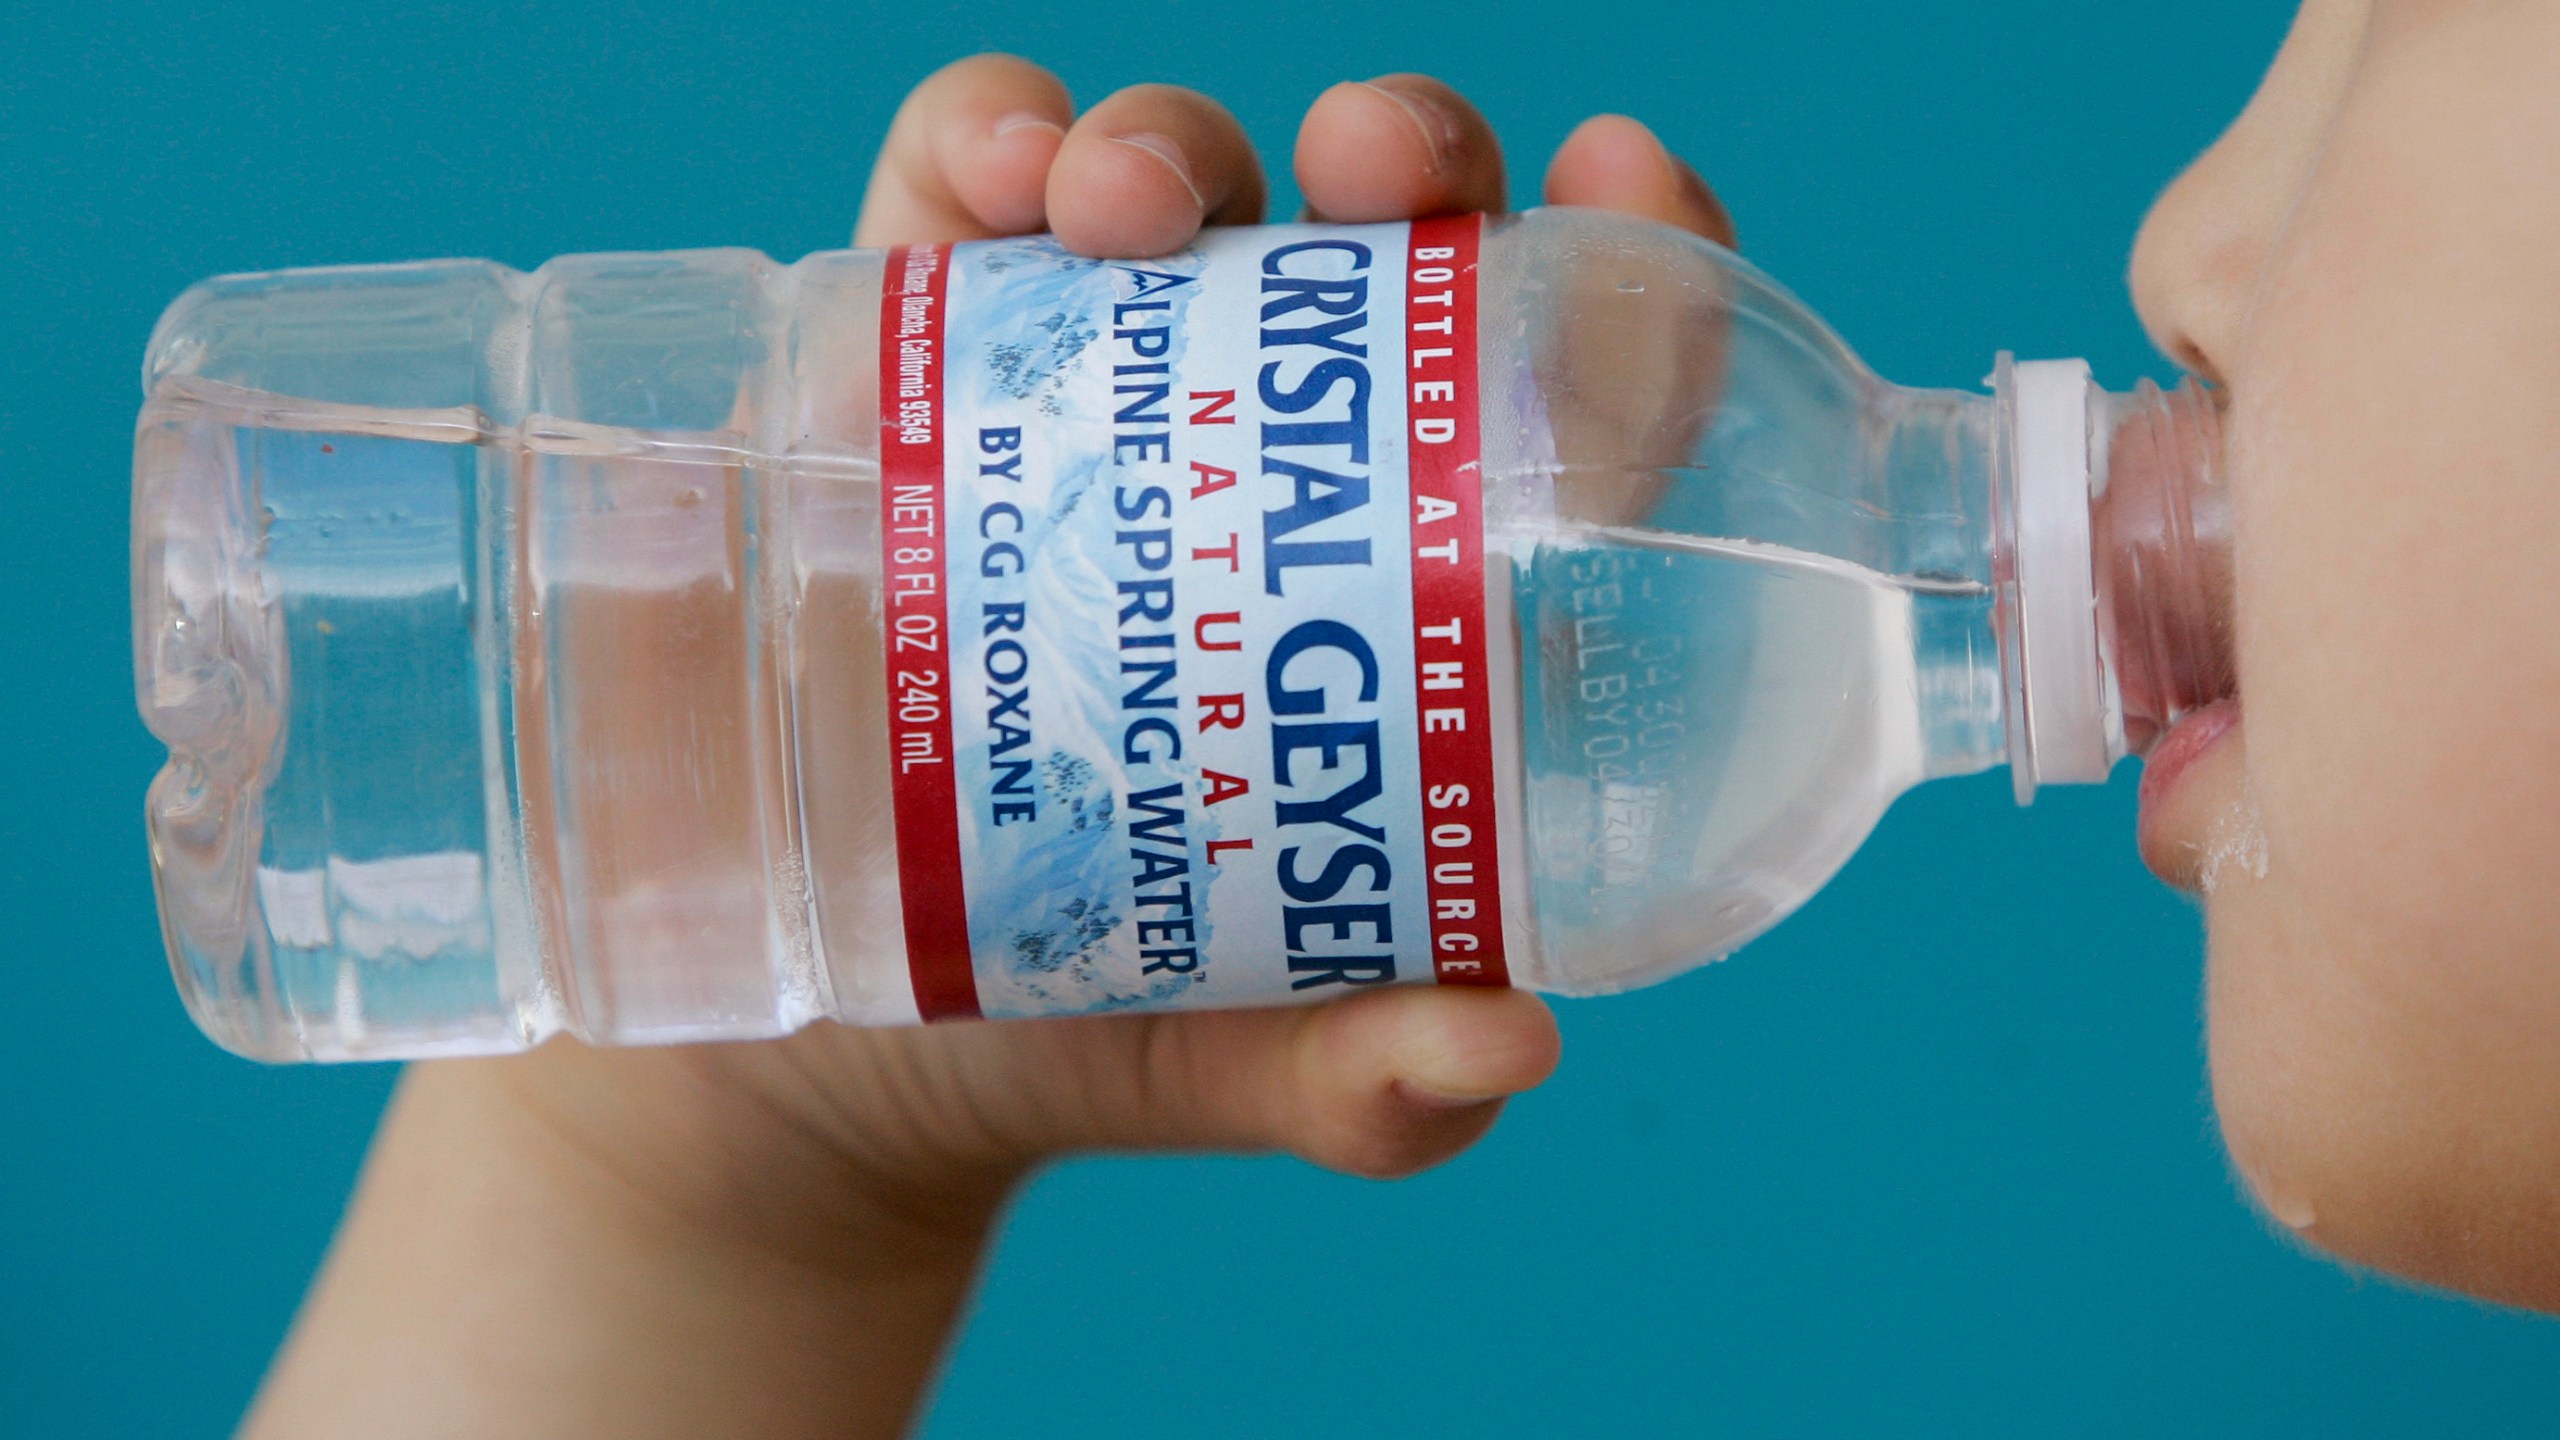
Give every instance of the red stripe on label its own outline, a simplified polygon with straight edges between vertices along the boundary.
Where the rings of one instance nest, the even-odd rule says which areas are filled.
[[[1419,220],[1411,225],[1408,259],[1406,337],[1417,696],[1432,958],[1439,984],[1498,986],[1509,984],[1503,937],[1484,588],[1485,547],[1481,500],[1477,334],[1477,261],[1482,222],[1472,215]]]
[[[926,1021],[979,1016],[960,860],[951,703],[952,640],[944,585],[948,537],[944,455],[943,353],[949,246],[915,246],[890,249],[883,274],[879,340],[881,518],[884,636],[895,833],[905,939],[918,1011]]]

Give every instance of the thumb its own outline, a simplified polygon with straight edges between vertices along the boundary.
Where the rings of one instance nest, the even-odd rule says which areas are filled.
[[[1328,1168],[1376,1178],[1409,1174],[1449,1159],[1485,1133],[1507,1097],[1543,1082],[1558,1061],[1559,1041],[1553,1017],[1542,1002],[1523,991],[1399,986],[1312,1009],[1161,1017],[1150,1045],[1146,1100],[1127,1113],[1128,1129],[1117,1129],[1118,1116],[1100,1116],[1093,1143],[1228,1149],[1285,1149]]]
[[[1559,1058],[1554,1018],[1534,994],[1508,990],[1396,985],[1310,1008],[1101,1016],[869,1029],[817,1025],[780,1040],[752,1044],[601,1049],[558,1043],[510,1060],[437,1062],[428,1078],[498,1095],[582,1156],[674,1208],[784,1232],[826,1215],[890,1210],[973,1233],[1025,1172],[1057,1156],[1093,1150],[1289,1151],[1327,1168],[1379,1179],[1409,1174],[1451,1158],[1488,1130],[1505,1098],[1542,1082]]]
[[[1486,1132],[1505,1097],[1541,1083],[1556,1065],[1560,1043],[1553,1016],[1536,996],[1512,990],[1397,986],[1312,1008],[1181,1013],[936,1028],[936,1038],[951,1046],[936,1087],[959,1087],[984,1140],[1017,1165],[1083,1150],[1288,1151],[1328,1168],[1378,1179],[1409,1174],[1451,1158]]]

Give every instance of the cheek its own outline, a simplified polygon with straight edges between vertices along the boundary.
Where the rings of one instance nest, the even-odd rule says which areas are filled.
[[[2232,466],[2240,556],[2239,636],[2247,722],[2247,788],[2266,844],[2263,873],[2225,874],[2210,900],[2209,1038],[2217,1108],[2236,1169],[2272,1220],[2344,1259],[2510,1302],[2560,1307],[2560,928],[2560,890],[2547,879],[2560,849],[2559,655],[2540,535],[2560,534],[2560,488],[2532,482],[2522,457],[2560,454],[2548,404],[2519,404],[2504,357],[2477,344],[2485,325],[2446,345],[2448,316],[2489,300],[2427,276],[2374,193],[2319,186],[2307,198],[2259,305],[2234,383]]]
[[[2536,952],[2560,962],[2560,888],[2548,883],[2560,857],[2560,465],[2560,171],[2543,136],[2560,123],[2560,95],[2517,74],[2506,84],[2446,84],[2445,59],[2404,48],[2369,61],[2273,254],[2232,362],[2231,472],[2238,567],[2237,630],[2257,785],[2272,847],[2318,895],[2339,932],[2374,937],[2395,954],[2466,936],[2482,954]],[[2545,984],[2539,998],[2560,1035],[2560,994]]]

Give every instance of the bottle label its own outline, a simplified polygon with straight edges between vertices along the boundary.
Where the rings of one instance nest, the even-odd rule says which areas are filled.
[[[1041,237],[892,250],[884,276],[881,344],[883,615],[902,909],[919,1012],[928,1019],[1289,1003],[1386,983],[1505,984],[1477,431],[1476,217],[1390,225],[1212,230],[1181,254],[1136,263],[1086,260]]]

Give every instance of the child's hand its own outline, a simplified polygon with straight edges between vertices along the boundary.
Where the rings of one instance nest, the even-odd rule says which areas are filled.
[[[1188,243],[1202,225],[1249,224],[1264,219],[1266,188],[1258,159],[1235,119],[1208,97],[1175,87],[1148,84],[1122,90],[1076,117],[1064,87],[1043,69],[1011,56],[979,56],[953,64],[927,79],[907,98],[874,171],[855,241],[866,246],[947,241],[1050,230],[1079,252],[1111,258],[1162,254]],[[1498,211],[1507,206],[1503,156],[1489,125],[1461,95],[1426,76],[1403,74],[1337,85],[1317,98],[1300,125],[1293,168],[1312,219],[1344,223],[1390,221],[1465,210]],[[1560,146],[1545,177],[1546,202],[1614,209],[1670,223],[1730,245],[1732,222],[1705,183],[1634,120],[1602,115],[1587,121]]]
[[[516,1060],[419,1065],[404,1083],[336,1252],[251,1423],[255,1434],[872,1434],[902,1426],[958,1312],[990,1220],[1021,1178],[1048,1157],[1092,1149],[1288,1150],[1325,1166],[1371,1176],[1402,1175],[1449,1158],[1485,1132],[1505,1097],[1542,1081],[1557,1059],[1553,1019],[1528,993],[1415,986],[1383,990],[1315,1008],[859,1030],[823,1025],[771,1044],[612,1052],[559,1042]],[[1158,254],[1188,243],[1200,226],[1262,219],[1266,184],[1238,123],[1205,96],[1158,85],[1121,90],[1078,118],[1058,81],[1028,62],[990,55],[956,63],[923,82],[903,106],[876,168],[855,239],[871,247],[1052,229],[1077,250],[1110,257]],[[1504,206],[1503,158],[1485,121],[1446,85],[1405,74],[1333,87],[1313,104],[1297,139],[1296,174],[1314,218],[1353,223]],[[1548,171],[1548,199],[1640,213],[1730,242],[1726,215],[1698,177],[1632,120],[1600,116],[1573,133]]]

